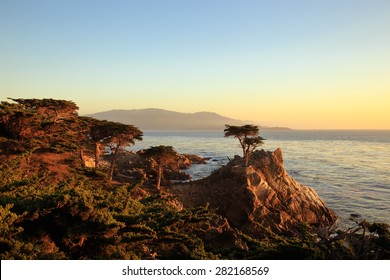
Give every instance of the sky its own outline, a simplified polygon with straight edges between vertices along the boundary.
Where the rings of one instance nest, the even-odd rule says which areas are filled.
[[[183,112],[209,111],[233,118],[252,121],[269,126],[285,126],[297,129],[390,129],[390,0],[328,0],[324,1],[306,0],[126,0],[55,0],[0,0],[0,100],[4,101],[7,97],[20,98],[50,98],[72,100],[78,104],[80,115],[115,109],[158,108]]]

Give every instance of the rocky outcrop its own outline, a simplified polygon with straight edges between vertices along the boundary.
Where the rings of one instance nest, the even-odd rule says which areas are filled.
[[[223,248],[225,249],[230,248],[234,248],[243,250],[248,251],[248,246],[245,240],[243,240],[237,230],[237,229],[231,227],[227,219],[220,216],[217,216],[212,219],[203,221],[199,225],[198,229],[193,231],[197,236],[202,239],[206,247]]]
[[[225,166],[215,171],[208,177],[201,180],[173,186],[170,191],[179,198],[185,207],[193,207],[207,205],[217,209],[218,213],[227,219],[231,225],[249,234],[255,234],[266,228],[278,233],[295,230],[301,223],[306,223],[318,228],[328,228],[335,224],[337,217],[335,213],[328,208],[312,188],[300,184],[288,175],[284,168],[281,148],[273,152],[257,151],[251,156],[249,167],[244,167],[242,158],[237,156]]]
[[[116,180],[128,181],[132,179],[135,180],[147,179],[152,181],[156,179],[157,175],[157,169],[152,160],[139,156],[144,151],[140,151],[137,153],[131,152],[127,152],[117,156],[114,176]],[[163,183],[165,185],[170,185],[171,181],[187,181],[191,179],[191,176],[184,171],[189,168],[194,164],[206,164],[207,160],[209,160],[196,155],[184,154],[178,154],[178,162],[164,168]],[[110,155],[106,155],[99,165],[101,165],[105,162],[109,167]],[[88,162],[84,159],[84,163],[87,167]]]

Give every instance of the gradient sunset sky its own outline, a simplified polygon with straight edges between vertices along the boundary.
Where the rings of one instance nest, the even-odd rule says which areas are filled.
[[[255,1],[239,0],[121,0],[100,1],[94,0],[0,0],[0,101],[8,97],[65,99],[75,101],[80,108],[80,115],[113,109],[159,108],[184,112],[211,111],[228,117],[255,121],[262,125],[285,126],[297,129],[390,129],[390,0],[294,0],[259,0]]]

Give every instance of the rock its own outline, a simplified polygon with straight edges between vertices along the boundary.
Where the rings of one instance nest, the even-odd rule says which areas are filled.
[[[220,216],[217,216],[210,220],[204,221],[200,224],[198,229],[193,232],[204,241],[206,246],[214,247],[228,248],[235,248],[247,251],[248,247],[247,243],[240,237],[238,231],[231,227],[227,219]]]
[[[197,155],[187,154],[181,154],[179,156],[181,160],[180,165],[180,169],[186,169],[190,168],[193,164],[205,164],[207,163],[207,159]]]
[[[191,179],[191,176],[188,174],[180,170],[170,169],[168,169],[164,171],[164,178],[168,180],[181,181],[186,181]]]
[[[197,155],[187,154],[183,154],[183,156],[190,160],[191,163],[194,164],[206,164],[207,158],[203,158],[203,157]]]
[[[350,216],[352,219],[361,218],[363,217],[359,214],[357,213],[353,213],[351,214],[350,215]]]
[[[314,190],[307,186],[301,185],[288,175],[284,168],[281,148],[273,152],[257,151],[251,156],[249,168],[242,166],[243,159],[237,156],[225,166],[214,172],[207,178],[200,180],[173,186],[171,190],[182,202],[184,207],[195,207],[209,204],[211,208],[216,208],[219,214],[226,218],[232,226],[250,234],[258,234],[263,228],[268,228],[277,233],[294,231],[300,224],[305,223],[318,228],[328,228],[333,226],[337,219],[336,214],[328,208]]]
[[[130,152],[122,155],[118,156],[116,163],[115,173],[115,177],[120,177],[124,180],[126,176],[132,179],[139,179],[137,180],[147,179],[154,180],[157,176],[157,168],[155,164],[152,160],[143,158],[143,157],[139,155],[143,153],[140,151],[135,154]],[[194,164],[206,164],[206,159],[196,155],[184,154],[179,154],[179,159],[178,164],[174,164],[164,168],[163,184],[168,185],[170,184],[170,180],[177,181],[186,181],[191,179],[191,176],[183,171],[184,170],[189,168]]]
[[[141,179],[145,179],[147,176],[144,170],[145,169],[139,168],[132,168],[134,169],[127,170],[128,176],[132,177],[133,178]]]
[[[83,155],[82,158],[84,166],[90,168],[94,168],[95,166],[95,158],[91,156],[85,155]]]

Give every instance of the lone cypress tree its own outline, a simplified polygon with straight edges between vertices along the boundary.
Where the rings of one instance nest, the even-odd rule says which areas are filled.
[[[245,161],[245,166],[249,166],[249,160],[250,156],[254,151],[257,147],[262,145],[266,139],[260,136],[259,135],[259,130],[258,126],[252,125],[237,126],[225,125],[224,134],[225,137],[230,137],[232,136],[238,139],[243,151],[243,157]]]

